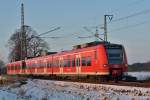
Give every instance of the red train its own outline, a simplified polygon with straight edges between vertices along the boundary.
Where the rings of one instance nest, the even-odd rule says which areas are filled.
[[[76,45],[72,50],[68,51],[64,51],[56,53],[53,53],[49,55],[38,57],[33,58],[21,61],[12,62],[7,64],[7,74],[12,75],[20,74],[31,75],[56,75],[75,76],[83,76],[81,75],[90,76],[102,76],[112,78],[117,78],[121,79],[124,73],[126,73],[128,69],[127,59],[124,47],[122,45],[118,44],[114,44],[107,42],[90,42],[92,43],[88,43],[80,45]]]

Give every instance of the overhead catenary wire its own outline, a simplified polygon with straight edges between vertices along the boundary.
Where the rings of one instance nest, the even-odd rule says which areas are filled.
[[[146,20],[148,21],[145,21],[138,23],[126,26],[121,27],[116,29],[114,29],[108,32],[113,32],[117,31],[124,30],[131,28],[137,27],[141,25],[150,23],[150,20]]]
[[[41,35],[45,35],[50,33],[51,32],[52,32],[61,28],[62,27],[59,27],[55,28],[46,32],[42,33],[36,36],[40,37]]]
[[[61,36],[37,36],[40,38],[53,39],[58,39],[65,38],[75,35],[75,33],[71,33],[73,34],[68,34]]]
[[[127,4],[121,5],[117,8],[113,10],[110,12],[108,13],[120,12],[121,10],[125,10],[130,7],[132,7],[141,3],[146,0],[137,0],[132,2],[131,2]],[[120,7],[121,7],[121,8],[120,9]]]
[[[121,10],[126,9],[129,7],[133,6],[134,5],[140,4],[142,2],[146,0],[137,0],[135,1],[134,1],[128,4],[123,5],[123,8],[121,5],[121,8],[114,9],[113,11],[109,12],[109,14],[113,14],[113,13]],[[104,26],[104,24],[98,24],[100,25],[92,26],[90,27],[92,28],[99,27],[100,28]],[[125,17],[122,17],[114,20],[112,20],[112,22],[116,22],[117,20],[120,21],[124,19],[121,19]],[[129,17],[128,18],[130,18],[130,15],[128,15]],[[124,16],[126,17],[128,16]],[[126,19],[128,19],[126,18],[124,18]],[[108,24],[110,24],[109,22]]]
[[[112,22],[115,22],[120,21],[134,17],[141,15],[150,13],[150,9],[147,9],[145,10],[131,14],[127,16],[118,18],[119,19],[112,20]]]

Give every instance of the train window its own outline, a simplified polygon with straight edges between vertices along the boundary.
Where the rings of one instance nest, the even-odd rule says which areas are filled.
[[[109,65],[110,64],[121,64],[123,61],[123,52],[122,47],[118,46],[114,46],[116,47],[111,48],[113,47],[108,47],[106,48],[108,60]]]
[[[59,61],[58,60],[54,60],[52,65],[54,66],[52,67],[58,67],[59,65]]]
[[[16,70],[20,69],[19,68],[19,65],[16,65]]]
[[[47,63],[45,62],[43,62],[43,64],[44,66],[42,67],[47,67]]]
[[[14,70],[16,70],[16,65],[14,65]]]
[[[40,69],[43,65],[43,64],[40,60],[39,64],[40,66],[39,65]]]
[[[53,59],[52,66],[55,67],[55,61]]]
[[[45,63],[44,65],[44,62],[41,61],[40,67],[42,67],[40,68],[44,67]]]
[[[86,58],[84,57],[82,57],[82,66],[86,66]]]
[[[54,61],[52,61],[52,67],[55,67]]]
[[[33,68],[38,67],[40,67],[40,64],[38,62],[34,62],[32,66]]]
[[[17,66],[16,64],[16,70],[20,69],[19,68],[18,64]]]
[[[47,63],[47,67],[51,67],[51,61],[48,61]]]
[[[18,69],[20,69],[20,63],[18,66]]]
[[[49,63],[49,67],[52,67],[52,62],[50,61]]]
[[[71,66],[70,59],[68,59],[67,62],[67,67],[70,67]]]
[[[49,61],[47,61],[46,63],[47,69],[49,66]]]
[[[65,67],[69,66],[68,65],[68,62],[65,58],[63,65]]]
[[[75,67],[75,59],[73,57],[72,62],[72,67]]]
[[[15,70],[17,70],[17,65],[15,65]]]
[[[56,62],[56,67],[59,67],[59,60],[56,60],[55,64]]]
[[[32,63],[31,66],[32,68],[37,67],[35,63]]]
[[[37,67],[35,63],[32,63],[31,66],[32,68]]]
[[[87,57],[86,61],[87,59],[87,66],[91,66],[91,57]]]
[[[34,68],[35,66],[35,64],[33,62],[30,66],[32,67],[30,68]]]
[[[39,65],[40,69],[43,65],[42,62],[40,62],[40,67]]]
[[[16,65],[14,65],[14,70],[16,70]]]
[[[71,60],[69,59],[65,59],[63,63],[63,66],[66,67],[70,67],[71,65]]]
[[[41,67],[45,67],[45,62],[41,62]]]
[[[13,65],[13,70],[15,70],[15,65]]]
[[[18,64],[17,66],[16,64],[16,70],[20,69],[19,68]]]
[[[15,70],[16,69],[14,64],[13,68],[14,66],[13,70]]]
[[[14,67],[14,70],[16,70],[16,64]]]

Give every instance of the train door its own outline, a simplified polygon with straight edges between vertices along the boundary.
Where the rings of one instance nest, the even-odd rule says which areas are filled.
[[[76,73],[79,74],[81,73],[81,63],[80,65],[81,60],[80,62],[81,58],[80,55],[76,55]]]
[[[60,57],[59,60],[59,62],[60,74],[63,74],[63,57]]]

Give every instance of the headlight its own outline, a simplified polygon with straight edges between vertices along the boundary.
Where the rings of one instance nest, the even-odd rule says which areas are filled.
[[[102,65],[105,67],[107,67],[107,64]]]

